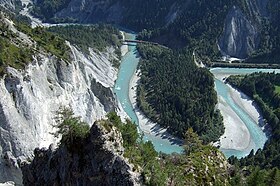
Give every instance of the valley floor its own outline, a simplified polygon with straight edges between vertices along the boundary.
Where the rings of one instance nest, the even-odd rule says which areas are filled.
[[[219,101],[218,106],[224,118],[225,131],[224,135],[221,136],[219,145],[223,149],[231,149],[241,151],[250,151],[255,145],[252,139],[249,131],[247,127],[243,121],[239,117],[231,107],[225,102],[221,96],[218,97]],[[180,140],[175,138],[166,131],[166,129],[162,128],[157,124],[152,122],[137,108],[136,97],[136,93],[138,82],[140,79],[140,71],[136,71],[130,81],[129,97],[138,119],[139,125],[140,130],[146,133],[176,141],[180,144],[181,142]],[[262,125],[262,119],[260,114],[257,109],[252,100],[242,93],[230,86],[229,87],[229,93],[235,104],[242,108],[251,118],[256,124]],[[231,74],[220,74],[215,76],[216,78],[222,81],[223,77],[227,77]]]
[[[224,135],[220,139],[220,145],[222,149],[230,149],[242,151],[246,151],[250,152],[250,149],[254,148],[254,143],[251,135],[246,125],[229,105],[225,101],[220,95],[219,97],[218,106],[224,118],[225,131]],[[229,90],[229,94],[232,99],[236,105],[243,109],[250,117],[254,122],[260,126],[264,125],[262,117],[258,111],[257,107],[253,104],[253,100],[241,92],[237,90],[230,86],[228,86]],[[232,74],[215,74],[215,77],[221,81],[226,77]]]

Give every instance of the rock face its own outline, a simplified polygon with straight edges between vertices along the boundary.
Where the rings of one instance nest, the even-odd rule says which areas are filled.
[[[12,10],[15,9],[15,4],[14,0],[0,0],[0,6],[3,6],[4,7]]]
[[[116,23],[120,23],[123,17],[122,17],[124,9],[122,4],[119,1],[111,3],[113,2],[109,0],[102,1],[98,0],[72,0],[65,9],[64,9],[56,14],[55,17],[60,18],[64,18],[71,17],[77,20],[81,23],[94,23],[101,22]]]
[[[244,0],[242,3],[242,8],[235,6],[229,11],[225,21],[224,30],[218,41],[218,44],[222,54],[238,58],[246,58],[257,49],[259,48],[262,23],[262,19],[269,16],[266,6],[267,6],[268,0]],[[69,4],[63,9],[55,14],[55,17],[65,19],[70,18],[75,20],[80,23],[88,23],[105,22],[110,23],[123,24],[123,21],[128,18],[129,7],[128,3],[116,0],[117,1],[84,0],[83,1],[77,0],[71,0]],[[183,3],[176,1],[174,3],[170,8],[169,12],[162,18],[166,26],[175,21],[183,11],[187,11],[190,7],[189,5],[193,0],[188,0]]]
[[[132,172],[132,165],[128,164],[123,157],[124,149],[122,145],[122,138],[120,133],[113,127],[104,127],[104,124],[108,121],[100,121],[93,124],[90,133],[89,137],[82,141],[77,142],[76,146],[72,148],[61,145],[57,150],[53,150],[51,145],[48,149],[35,149],[34,153],[35,157],[31,164],[27,164],[22,167],[24,185],[139,185],[139,174]]]
[[[256,22],[258,22],[260,24],[262,16],[263,17],[268,17],[269,15],[269,13],[267,9],[267,5],[269,1],[270,0],[245,0],[244,2],[246,6],[246,11],[249,17],[256,19],[251,21]]]
[[[227,16],[224,31],[221,37],[219,42],[219,46],[221,50],[224,55],[228,55],[234,57],[241,58],[245,58],[250,54],[257,48],[260,41],[258,30],[252,24],[246,17],[239,8],[235,7],[234,6]]]
[[[269,14],[266,7],[269,0],[255,0],[257,1],[249,0],[244,1],[245,6],[242,12],[240,8],[235,6],[231,9],[226,18],[223,33],[220,38],[218,44],[221,51],[223,55],[228,55],[232,57],[236,57],[242,59],[247,57],[257,49],[258,49],[260,41],[260,34],[262,27],[261,22],[263,18],[267,18]],[[243,12],[246,11],[246,14]]]
[[[71,107],[76,115],[82,117],[82,120],[88,123],[92,123],[98,119],[105,117],[106,113],[110,111],[118,111],[118,105],[112,92],[112,88],[117,77],[117,70],[112,67],[110,60],[116,57],[113,49],[108,49],[107,53],[95,53],[91,50],[88,56],[85,55],[72,45],[68,44],[71,49],[73,60],[69,63],[58,60],[56,57],[45,54],[39,54],[34,57],[34,61],[23,71],[12,68],[7,68],[7,73],[0,81],[0,153],[5,159],[0,158],[0,182],[13,180],[17,183],[21,183],[20,172],[18,169],[18,161],[25,159],[31,155],[35,147],[47,147],[56,140],[50,133],[55,129],[51,126],[55,123],[54,118],[57,110],[62,106],[67,106]]]

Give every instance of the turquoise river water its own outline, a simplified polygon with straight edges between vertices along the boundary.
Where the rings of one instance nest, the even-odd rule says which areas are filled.
[[[254,121],[245,110],[235,103],[231,97],[229,93],[229,85],[226,84],[220,80],[216,78],[215,79],[215,87],[218,95],[222,97],[224,100],[244,123],[246,126],[250,134],[252,141],[252,146],[250,146],[250,148],[245,149],[242,151],[240,151],[232,149],[219,149],[228,157],[233,155],[239,158],[243,157],[249,154],[252,149],[256,152],[259,148],[263,148],[264,145],[267,140],[268,139],[266,135],[259,125],[259,124]],[[215,68],[210,70],[214,75],[223,74],[249,74],[255,72],[271,72],[276,71],[274,72],[280,73],[280,69],[252,69],[226,68]]]
[[[118,76],[117,80],[115,85],[114,92],[117,96],[118,100],[121,104],[124,110],[133,122],[135,122],[138,126],[138,119],[134,111],[131,103],[129,99],[129,84],[131,79],[137,68],[139,62],[139,58],[137,56],[136,46],[130,45],[129,48],[129,52],[123,57]],[[161,151],[169,154],[175,152],[179,153],[182,151],[182,147],[174,143],[174,142],[160,136],[154,135],[152,135],[148,133],[144,133],[144,140],[151,140],[154,146],[157,151]],[[134,39],[136,35],[132,34],[128,34],[126,35],[130,38],[128,39]],[[140,132],[142,132],[140,128],[139,127]]]
[[[132,121],[138,125],[138,120],[131,103],[129,99],[129,84],[131,79],[137,68],[139,62],[139,58],[137,56],[136,46],[129,46],[129,52],[123,57],[118,76],[115,86],[114,91],[123,108]],[[229,91],[229,86],[217,79],[215,79],[215,84],[216,90],[218,95],[222,96],[227,103],[234,111],[246,125],[248,129],[252,139],[253,143],[253,149],[256,150],[263,147],[267,139],[266,135],[262,130],[250,117],[245,111],[236,104],[230,96]],[[165,153],[169,153],[175,152],[179,153],[183,151],[182,147],[173,142],[161,137],[162,136],[153,135],[148,133],[144,133],[144,140],[151,140],[157,151],[161,151]],[[226,68],[216,68],[210,70],[214,75],[219,73],[232,74],[247,74],[261,71],[266,72],[270,72],[275,71],[270,69],[248,69]],[[239,157],[243,157],[249,154],[252,149],[247,149],[243,151],[239,151],[231,149],[221,149],[222,152],[228,157],[232,155]],[[135,38],[135,34],[127,34],[130,40]],[[274,70],[276,71],[280,73],[280,70]]]

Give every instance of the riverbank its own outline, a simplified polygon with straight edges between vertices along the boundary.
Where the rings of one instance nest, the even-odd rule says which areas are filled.
[[[260,127],[264,125],[263,117],[261,115],[259,110],[257,106],[251,98],[242,92],[237,90],[233,88],[229,85],[232,89],[233,90],[229,93],[231,94],[234,101],[237,105],[247,111],[249,116],[250,116],[252,120],[259,124]],[[243,99],[238,99],[241,98]]]
[[[183,141],[175,137],[174,137],[166,131],[166,129],[159,126],[158,124],[154,123],[147,118],[139,109],[137,106],[137,100],[136,102],[137,96],[137,87],[139,83],[140,77],[140,72],[138,69],[133,75],[130,81],[129,88],[129,98],[133,108],[137,117],[140,130],[141,131],[142,131],[145,133],[160,137],[164,139],[167,139],[174,144],[178,145],[182,145]]]
[[[251,138],[250,134],[246,126],[243,122],[238,116],[223,99],[219,96],[219,99],[218,108],[223,116],[224,121],[225,133],[220,137],[220,141],[219,146],[223,149],[233,149],[241,151],[246,149],[250,146]]]
[[[218,99],[218,106],[224,118],[225,131],[224,135],[220,139],[220,144],[221,149],[228,149],[242,151],[246,151],[249,153],[251,149],[255,148],[255,144],[253,140],[249,130],[245,123],[240,118],[236,113],[220,95]],[[263,120],[257,108],[253,103],[253,100],[241,92],[229,85],[226,85],[228,90],[228,95],[236,105],[246,112],[247,114],[252,120],[257,127],[261,127],[263,124]],[[231,75],[231,73],[214,73],[215,78],[224,83],[224,79]]]
[[[254,148],[254,144],[252,140],[252,137],[249,130],[244,122],[224,99],[222,96],[218,96],[218,108],[223,116],[224,120],[225,133],[221,136],[220,140],[220,144],[221,149],[231,149],[241,151],[250,151],[250,149]],[[241,92],[238,91],[232,87],[228,85],[228,93],[231,98],[234,102],[237,105],[241,108],[258,124],[258,120],[259,112],[256,116],[257,109],[252,105],[252,101],[243,97]]]
[[[251,118],[254,121],[260,125],[258,126],[263,126],[263,119],[257,106],[251,98],[242,92],[231,86],[232,85],[227,84],[229,88],[230,91],[229,92],[230,96],[237,105],[245,110]],[[222,74],[224,75],[220,75],[214,76],[221,81],[223,81],[231,75],[236,75],[234,74]]]

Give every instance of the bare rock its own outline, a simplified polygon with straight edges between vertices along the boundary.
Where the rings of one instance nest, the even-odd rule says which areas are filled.
[[[121,135],[115,127],[108,125],[110,126],[105,127],[105,121],[99,121],[92,125],[89,137],[79,142],[79,145],[75,145],[70,148],[62,145],[57,149],[53,151],[50,149],[35,149],[34,153],[35,157],[31,164],[24,165],[22,168],[24,185],[139,185],[139,174],[132,171],[132,166],[127,162],[123,156],[123,148]]]

